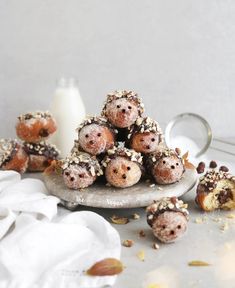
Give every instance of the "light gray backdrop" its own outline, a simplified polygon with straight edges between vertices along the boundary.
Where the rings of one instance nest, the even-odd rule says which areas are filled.
[[[166,122],[176,114],[188,111],[199,113],[208,119],[216,135],[221,136],[235,136],[235,117],[234,113],[235,97],[235,1],[219,0],[107,0],[0,0],[0,137],[15,136],[14,127],[15,119],[19,113],[37,109],[48,109],[52,98],[56,79],[61,75],[74,75],[79,81],[79,85],[88,113],[98,113],[107,92],[114,89],[126,88],[136,90],[144,99],[147,113],[161,122]]]

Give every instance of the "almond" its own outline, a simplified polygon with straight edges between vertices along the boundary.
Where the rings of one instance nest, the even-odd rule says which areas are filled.
[[[126,217],[120,217],[116,215],[114,215],[110,218],[112,222],[112,223],[117,224],[122,224],[120,225],[127,224],[129,221],[130,220]]]
[[[122,244],[123,246],[128,247],[132,247],[134,245],[134,241],[130,239],[127,239],[123,241]]]
[[[137,254],[137,258],[138,257],[140,261],[145,261],[145,254],[144,250],[140,250]]]
[[[190,266],[210,266],[210,264],[206,262],[198,260],[195,260],[191,261],[187,264]]]
[[[123,265],[121,261],[117,259],[113,258],[106,258],[96,263],[90,268],[87,270],[87,274],[91,276],[107,276],[116,275],[122,272],[123,270]]]

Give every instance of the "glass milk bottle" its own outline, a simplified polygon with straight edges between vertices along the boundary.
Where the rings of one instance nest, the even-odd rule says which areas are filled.
[[[67,156],[73,147],[74,141],[77,137],[76,129],[84,118],[85,116],[85,108],[76,83],[75,79],[72,78],[68,79],[61,78],[58,82],[51,108],[51,112],[56,120],[57,126],[57,130],[51,139],[51,142],[56,145],[61,152],[61,157],[63,158]]]

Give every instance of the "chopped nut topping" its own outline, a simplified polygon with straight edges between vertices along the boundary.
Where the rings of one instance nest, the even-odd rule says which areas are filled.
[[[137,106],[139,111],[139,115],[141,115],[144,111],[144,104],[143,104],[141,99],[138,95],[138,94],[132,91],[122,90],[117,91],[116,89],[116,91],[109,93],[107,96],[106,103],[105,101],[104,106],[102,110],[102,116],[106,116],[106,114],[107,104],[112,102],[114,100],[118,99],[125,98],[128,100],[134,101],[135,102]]]
[[[114,134],[117,134],[117,130],[108,122],[106,118],[99,116],[87,116],[87,119],[86,117],[82,123],[81,123],[77,129],[78,134],[79,133],[83,127],[84,127],[91,124],[95,124],[107,127],[112,130]]]
[[[52,159],[56,159],[59,155],[60,153],[56,146],[52,144],[42,141],[39,143],[32,143],[24,142],[24,148],[28,154],[30,154],[43,155]]]
[[[18,117],[19,121],[26,121],[32,119],[48,118],[52,118],[52,116],[50,112],[48,111],[42,112],[44,111],[34,111],[36,112],[31,112],[24,114],[23,114]]]
[[[113,159],[118,156],[123,157],[125,157],[134,162],[136,162],[140,164],[141,165],[143,165],[143,158],[141,154],[132,149],[130,149],[123,147],[117,146],[119,147],[115,147],[107,151],[107,155],[103,160],[102,162],[101,162],[104,167],[107,167],[107,164]]]
[[[132,247],[134,245],[134,241],[130,239],[126,239],[128,240],[124,240],[122,243],[123,246],[128,247]]]
[[[17,147],[17,140],[4,139],[0,139],[0,167],[6,162],[9,160],[13,152],[16,151]]]
[[[204,186],[208,189],[206,190],[212,191],[217,185],[219,181],[223,179],[225,180],[227,179],[233,181],[233,176],[226,171],[221,171],[223,170],[217,171],[213,169],[214,170],[211,170],[207,171],[205,175],[200,178],[200,180],[199,184]]]
[[[164,141],[163,140],[162,131],[159,124],[154,120],[148,117],[142,118],[143,117],[138,117],[134,125],[131,126],[128,130],[128,139],[130,139],[133,134],[138,133],[145,133],[150,132],[158,134],[160,138],[160,142]]]
[[[63,158],[61,168],[64,170],[68,168],[69,166],[74,165],[85,165],[90,172],[92,176],[98,175],[97,176],[103,175],[103,171],[98,161],[95,156],[92,156],[87,153],[78,151],[73,153],[72,153],[64,159]]]
[[[187,209],[187,204],[185,204],[182,200],[178,200],[176,197],[168,198],[170,197],[166,197],[159,200],[154,202],[154,203],[147,207],[146,211],[148,216],[147,216],[149,220],[153,219],[154,215],[157,213],[162,213],[168,210],[177,211],[182,212],[187,218],[189,214],[189,213]]]

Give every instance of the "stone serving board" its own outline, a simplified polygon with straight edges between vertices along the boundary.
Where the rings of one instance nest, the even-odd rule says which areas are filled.
[[[111,208],[130,208],[145,207],[152,203],[155,200],[161,199],[163,197],[171,197],[175,196],[177,197],[181,196],[192,189],[195,185],[197,181],[197,174],[195,170],[186,170],[182,179],[178,183],[167,185],[155,185],[154,187],[150,187],[150,183],[146,183],[144,180],[129,188],[124,189],[106,186],[105,184],[96,182],[95,184],[87,188],[79,190],[72,190],[66,187],[61,176],[57,174],[44,175],[45,185],[52,195],[56,196],[61,199],[61,203],[68,209],[73,210],[79,205],[90,206],[88,207]]]

